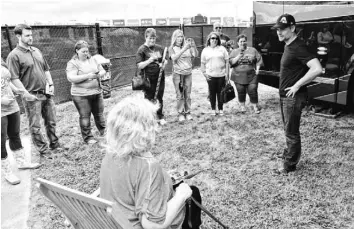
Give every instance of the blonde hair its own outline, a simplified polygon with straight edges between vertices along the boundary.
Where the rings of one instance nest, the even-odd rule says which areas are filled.
[[[158,126],[156,119],[156,113],[158,106],[147,100],[136,96],[131,96],[125,98],[115,105],[108,115],[107,122],[107,129],[106,138],[107,144],[106,146],[107,152],[112,153],[117,157],[125,158],[134,155],[138,155],[149,150],[155,142],[155,138]]]
[[[171,43],[170,48],[174,48],[173,47],[175,44],[178,36],[181,35],[183,36],[183,41],[182,39],[181,47],[183,47],[185,42],[185,37],[182,30],[178,29],[174,31],[171,38]]]

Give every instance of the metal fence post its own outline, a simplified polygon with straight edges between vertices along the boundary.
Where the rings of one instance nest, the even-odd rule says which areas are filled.
[[[95,23],[96,32],[97,44],[97,48],[98,54],[103,55],[102,40],[100,28],[99,23]]]
[[[204,28],[205,27],[201,26],[201,30],[202,42],[202,47],[204,47]]]
[[[6,28],[6,33],[9,46],[10,51],[14,50],[13,49],[12,43],[10,35],[9,29],[7,24],[5,24]]]

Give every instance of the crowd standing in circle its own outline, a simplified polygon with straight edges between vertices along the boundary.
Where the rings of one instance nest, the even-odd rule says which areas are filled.
[[[80,127],[84,142],[91,144],[95,143],[90,126],[90,114],[94,115],[96,125],[101,135],[106,135],[106,154],[102,162],[100,174],[101,197],[118,204],[135,228],[178,228],[186,223],[185,201],[192,196],[200,197],[199,190],[184,183],[173,189],[171,179],[154,157],[151,150],[155,142],[158,125],[166,124],[163,112],[163,99],[165,84],[165,68],[168,58],[172,58],[173,70],[173,80],[177,97],[178,121],[191,120],[192,58],[197,56],[198,52],[193,41],[186,40],[181,29],[173,32],[168,55],[164,55],[164,48],[156,43],[157,36],[156,29],[148,28],[145,32],[145,43],[138,48],[136,55],[137,73],[146,76],[152,86],[144,89],[145,99],[134,97],[125,98],[113,107],[109,114],[106,122],[103,115],[104,107],[99,78],[105,74],[105,70],[90,56],[87,42],[79,41],[74,45],[75,55],[67,64],[67,78],[72,83],[71,92],[74,103],[80,115]],[[55,108],[53,98],[54,88],[48,65],[40,51],[32,46],[32,35],[31,28],[25,25],[20,25],[15,28],[15,33],[19,41],[17,48],[10,53],[8,59],[9,73],[4,74],[7,78],[2,85],[12,99],[1,96],[2,105],[13,104],[14,108],[7,116],[14,114],[17,123],[19,118],[18,107],[9,88],[22,95],[29,120],[32,139],[39,152],[43,155],[49,155],[48,149],[60,149],[59,141],[55,133]],[[317,58],[307,51],[304,42],[297,38],[295,31],[296,22],[292,15],[285,14],[279,17],[274,27],[277,31],[279,40],[285,42],[285,49],[281,61],[279,93],[281,113],[287,145],[282,156],[284,165],[276,172],[285,173],[295,171],[301,155],[300,121],[302,108],[306,97],[305,85],[321,73],[322,68]],[[247,37],[241,34],[237,39],[239,48],[229,53],[224,46],[221,32],[212,31],[208,36],[205,47],[201,54],[201,72],[209,84],[211,115],[224,115],[221,91],[229,77],[229,65],[233,68],[232,78],[235,82],[242,109],[245,105],[245,97],[247,90],[255,112],[259,114],[257,86],[257,77],[262,61],[260,54],[253,48],[247,46]],[[40,133],[39,115],[42,115],[45,121],[49,143],[49,148]],[[39,164],[24,162],[30,168],[37,168]],[[20,141],[10,149],[17,150],[22,148]],[[2,151],[3,149],[3,137],[7,130],[2,126]],[[24,67],[19,60],[32,63]],[[10,142],[15,141],[8,130]],[[155,93],[157,89],[157,103],[155,103]],[[2,159],[6,160],[6,155],[2,153]],[[4,64],[1,71],[7,71]],[[196,224],[199,228],[200,223],[198,219]],[[220,29],[214,25],[214,30]],[[11,78],[12,86],[8,78]]]

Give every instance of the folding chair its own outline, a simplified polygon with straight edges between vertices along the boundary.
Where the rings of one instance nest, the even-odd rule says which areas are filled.
[[[76,229],[133,229],[132,225],[122,212],[117,205],[109,201],[96,197],[100,191],[98,190],[92,195],[77,191],[38,177],[36,180],[38,182],[37,186],[41,192],[59,208],[70,221],[72,226]]]

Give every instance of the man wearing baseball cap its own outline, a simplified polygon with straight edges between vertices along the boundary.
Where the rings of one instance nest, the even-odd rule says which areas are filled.
[[[283,160],[283,166],[275,171],[278,173],[283,174],[295,171],[301,155],[301,140],[299,128],[302,109],[306,101],[307,95],[306,85],[319,75],[321,74],[322,70],[321,64],[314,54],[309,53],[304,42],[298,38],[295,31],[296,27],[296,23],[294,17],[289,14],[283,14],[278,18],[276,23],[272,28],[277,30],[279,41],[284,41],[285,43],[284,52],[281,59],[280,66],[280,81],[279,88],[281,113],[284,126],[287,147],[285,149],[282,156]]]

